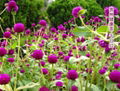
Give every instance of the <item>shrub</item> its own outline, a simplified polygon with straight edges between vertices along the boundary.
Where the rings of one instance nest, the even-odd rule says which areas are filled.
[[[78,6],[79,6],[79,5],[88,10],[87,17],[88,19],[88,17],[93,15],[96,16],[100,14],[102,14],[103,10],[99,4],[95,1],[91,0],[83,1],[85,0],[56,0],[56,1],[51,3],[48,7],[47,12],[49,16],[48,16],[52,24],[52,25],[57,26],[62,23],[65,23],[63,22],[70,20],[68,19],[72,18],[71,12],[72,12],[73,7]]]
[[[19,10],[16,14],[16,22],[20,22],[24,23],[28,28],[30,26],[32,22],[37,22],[40,20],[38,19],[42,17],[42,13],[40,10],[41,10],[41,9],[44,5],[44,0],[18,0],[16,1],[18,6],[19,6]],[[1,15],[3,28],[6,28],[6,25],[8,27],[12,27],[11,24],[12,26],[13,22],[11,22],[13,18],[11,14],[6,11]],[[0,13],[5,7],[5,5],[3,5],[9,1],[7,0],[3,0],[0,2],[0,6],[3,6],[1,7],[0,8]],[[40,16],[41,14],[41,17],[38,16]]]

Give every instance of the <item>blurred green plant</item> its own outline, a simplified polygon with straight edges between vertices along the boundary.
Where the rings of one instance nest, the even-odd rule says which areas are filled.
[[[54,26],[58,26],[59,24],[64,23],[64,22],[70,20],[68,19],[72,18],[72,14],[71,13],[73,8],[77,6],[81,6],[89,11],[87,12],[86,16],[86,20],[90,18],[92,16],[96,16],[102,14],[103,14],[103,10],[99,4],[94,0],[56,0],[56,1],[51,3],[48,7],[47,12],[49,16],[48,16],[50,20],[52,25]]]
[[[21,22],[25,24],[27,26],[25,27],[30,27],[30,25],[34,22],[38,22],[39,20],[40,19],[44,17],[44,13],[46,13],[41,11],[41,10],[44,6],[44,0],[16,0],[18,7],[19,5],[19,10],[16,14],[15,19],[16,17],[16,22]],[[4,29],[7,27],[12,27],[13,25],[13,21],[12,23],[13,19],[11,13],[10,13],[6,11],[0,16],[2,19],[2,21],[0,21],[3,28]],[[9,0],[4,0],[0,1],[0,13],[5,7],[5,3],[9,2],[7,1]]]

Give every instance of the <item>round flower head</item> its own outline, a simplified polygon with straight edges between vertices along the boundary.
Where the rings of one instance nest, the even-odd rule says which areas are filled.
[[[61,23],[58,27],[58,30],[62,30],[61,31],[65,30],[65,28]]]
[[[20,73],[24,73],[25,71],[26,70],[22,69],[21,68]]]
[[[53,27],[49,30],[51,30],[51,32],[56,32],[57,30],[57,29]]]
[[[43,86],[38,90],[41,91],[50,91],[47,87]]]
[[[72,14],[76,19],[78,17],[80,9],[81,11],[82,9],[82,7],[78,6],[74,8],[73,7]]]
[[[28,28],[25,32],[26,35],[29,35],[31,32],[30,28],[29,30]]]
[[[113,6],[109,6],[109,7],[106,7],[104,8],[104,12],[106,16],[109,16],[109,8],[110,7],[112,7],[114,8],[114,15],[118,15],[119,11],[118,8],[117,8]]]
[[[8,58],[7,61],[11,63],[13,63],[15,61],[14,58]]]
[[[99,40],[98,43],[101,47],[106,48],[104,47],[108,47],[108,43],[107,42],[103,40]]]
[[[10,81],[10,76],[7,74],[0,74],[0,85],[4,85],[9,83]]]
[[[56,84],[56,86],[61,87],[63,86],[63,82],[59,81],[57,81]]]
[[[45,26],[47,25],[47,22],[44,20],[40,20],[39,23],[40,25]]]
[[[62,34],[62,38],[67,38],[67,34]]]
[[[70,90],[71,91],[78,91],[78,87],[74,85],[73,85]]]
[[[120,83],[120,72],[117,70],[113,70],[115,71],[112,71],[109,75],[110,80],[113,82]]]
[[[4,32],[3,37],[8,38],[12,37],[11,36],[11,32]]]
[[[44,54],[43,54],[42,50],[34,50],[32,54],[31,55],[33,58],[38,59],[42,59]]]
[[[0,48],[0,56],[3,56],[7,54],[7,50],[4,48]]]
[[[64,56],[64,60],[65,62],[69,61],[70,57],[71,56]]]
[[[118,63],[116,64],[114,64],[114,68],[118,69],[120,66],[120,64]]]
[[[8,12],[11,12],[12,10],[16,12],[18,11],[18,7],[15,1],[14,0],[10,0],[12,1],[9,1],[7,7],[6,7]]]
[[[115,86],[118,86],[116,87],[120,89],[120,83],[119,83]]]
[[[44,68],[41,69],[41,70],[44,75],[48,74],[48,69]]]
[[[54,54],[50,54],[48,57],[48,62],[52,64],[56,63],[58,59],[58,57]]]
[[[11,55],[15,54],[14,53],[14,50],[10,49],[12,50],[8,50],[8,54]]]
[[[20,23],[16,23],[14,26],[14,31],[20,33],[18,32],[22,32],[26,29],[25,28],[24,24]]]
[[[104,73],[105,75],[106,70],[104,69],[100,69],[99,72],[99,74],[103,75]]]
[[[76,70],[69,70],[67,74],[67,78],[71,80],[74,80],[78,78],[78,72],[77,74]]]
[[[45,66],[46,63],[43,61],[42,60],[39,64],[39,66],[42,65],[40,66]]]

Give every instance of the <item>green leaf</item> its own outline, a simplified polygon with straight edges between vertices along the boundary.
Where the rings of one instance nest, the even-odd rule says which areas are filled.
[[[100,26],[99,28],[98,26],[97,32],[100,33],[104,33],[109,32],[109,27],[107,26]],[[118,29],[118,27],[115,23],[114,27],[114,31],[115,33]]]
[[[74,35],[76,35],[76,36],[85,36],[85,37],[90,37],[93,34],[88,30],[91,29],[92,30],[92,26],[87,26],[88,28],[84,27],[84,26],[80,26],[75,28],[75,29],[73,29],[73,31],[72,31]],[[88,28],[89,28],[89,29]]]
[[[88,11],[84,9],[83,9],[79,11],[80,16],[82,14],[84,14]]]

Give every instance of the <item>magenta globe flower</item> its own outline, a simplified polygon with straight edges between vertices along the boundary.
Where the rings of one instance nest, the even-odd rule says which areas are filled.
[[[70,57],[71,56],[64,56],[64,60],[65,62],[69,61]]]
[[[0,50],[0,56],[3,56],[7,54],[7,50],[6,49],[1,47]]]
[[[116,83],[120,83],[120,72],[117,70],[113,70],[109,75],[109,77],[111,81]]]
[[[119,62],[118,64],[117,62],[115,65],[114,63],[114,68],[118,69],[120,66]]]
[[[9,51],[8,49],[8,53],[9,55],[13,55],[14,54],[14,50],[10,49]]]
[[[69,70],[67,74],[67,78],[71,80],[76,80],[78,77],[78,72],[77,74],[76,70]]]
[[[50,54],[48,57],[48,62],[52,64],[56,63],[58,61],[58,57],[54,54]]]
[[[11,36],[11,32],[4,32],[3,37],[8,38],[12,37]]]
[[[14,31],[19,33],[24,31],[25,29],[25,28],[24,24],[20,23],[16,23],[14,26]]]
[[[63,86],[63,82],[59,81],[57,81],[56,84],[56,86],[61,87]]]
[[[40,20],[39,23],[40,25],[45,26],[47,25],[47,22],[44,20]]]
[[[38,90],[41,91],[50,91],[47,87],[43,86]]]
[[[73,8],[72,12],[72,16],[75,16],[73,17],[78,18],[79,12],[79,11],[83,9],[82,7],[78,6],[74,8]]]
[[[99,74],[103,75],[104,73],[105,75],[106,70],[104,69],[100,69],[99,72]]]
[[[18,7],[15,1],[14,0],[10,0],[12,1],[9,1],[7,7],[6,7],[8,12],[11,12],[12,10],[16,12],[18,11]]]
[[[78,87],[74,85],[73,85],[70,90],[71,91],[78,91]]]
[[[59,28],[57,29],[62,31],[66,29],[61,23],[58,27]]]
[[[34,50],[32,54],[30,55],[37,60],[38,59],[42,59],[44,55],[42,51],[43,50]]]
[[[49,73],[48,70],[49,69],[43,68],[41,70],[44,75],[48,74]]]
[[[7,61],[11,63],[13,63],[15,61],[14,58],[8,58]]]
[[[118,86],[116,87],[120,89],[120,83],[119,83],[115,86]]]
[[[9,83],[11,78],[10,77],[8,74],[0,74],[0,85],[4,85]]]

